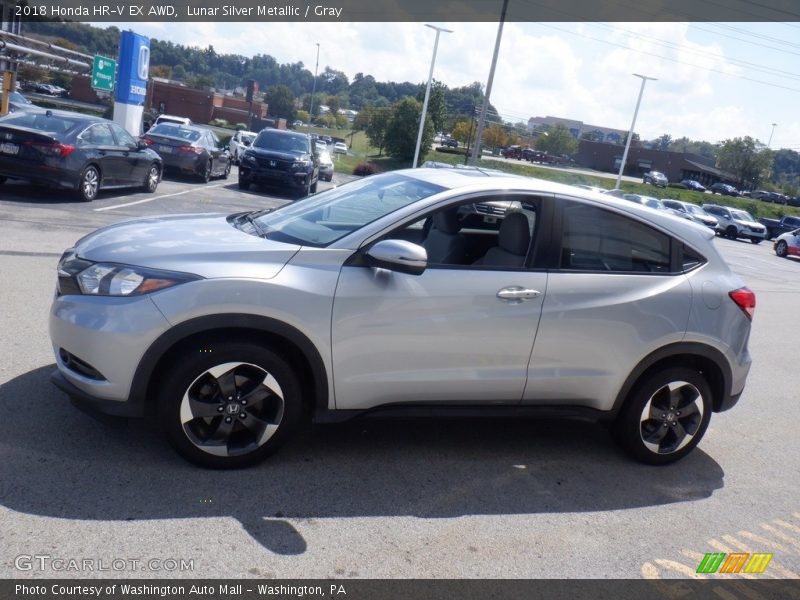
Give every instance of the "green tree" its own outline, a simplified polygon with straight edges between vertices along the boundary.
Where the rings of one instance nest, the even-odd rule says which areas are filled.
[[[408,96],[395,104],[393,114],[388,124],[385,137],[385,145],[388,153],[394,158],[401,161],[413,161],[415,151],[422,107],[420,102]],[[421,143],[419,160],[422,161],[430,148],[434,138],[434,130],[431,118],[426,115]]]
[[[392,116],[392,109],[383,107],[372,107],[361,112],[367,113],[368,123],[365,129],[365,132],[371,146],[379,149],[379,156],[381,156],[386,142],[386,134],[389,123]]]
[[[295,116],[296,119],[300,120],[305,124],[309,123],[310,122],[310,118],[308,112],[303,110],[297,110]]]
[[[761,181],[768,178],[772,168],[774,153],[766,148],[756,140],[749,136],[726,140],[722,142],[717,161],[717,167],[734,175],[740,189],[748,188],[752,189],[757,188]]]
[[[547,135],[540,135],[537,142],[537,149],[542,150],[553,155],[570,155],[576,152],[578,147],[578,140],[576,140],[565,125],[559,123],[548,132]]]
[[[507,145],[509,136],[506,133],[503,128],[498,125],[492,125],[484,130],[483,135],[483,144],[489,148],[496,149]]]
[[[445,94],[447,87],[441,82],[434,80],[431,86],[427,110],[428,115],[431,119],[435,132],[444,131],[447,118],[447,106],[445,100]],[[416,97],[421,104],[424,100],[425,86],[420,86],[420,90]]]
[[[653,141],[653,148],[658,150],[665,151],[670,150],[672,142],[672,136],[668,134],[664,134]]]
[[[294,100],[294,96],[288,86],[282,85],[274,85],[269,87],[265,95],[265,101],[268,105],[268,113],[272,116],[284,118],[291,123],[294,119],[295,115]]]

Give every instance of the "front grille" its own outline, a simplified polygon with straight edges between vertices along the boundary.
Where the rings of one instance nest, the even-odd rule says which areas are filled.
[[[287,171],[291,168],[292,162],[284,160],[277,159],[261,158],[257,158],[257,164],[261,167],[267,169],[272,169],[276,170]]]
[[[506,212],[505,208],[494,205],[482,204],[475,204],[475,211],[481,214],[499,216],[504,216]]]

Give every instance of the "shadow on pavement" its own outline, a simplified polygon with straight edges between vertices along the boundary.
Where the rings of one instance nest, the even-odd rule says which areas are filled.
[[[312,426],[262,465],[239,471],[208,471],[186,463],[162,441],[151,423],[140,421],[103,424],[79,411],[47,380],[53,365],[26,373],[0,386],[0,503],[10,509],[29,514],[76,520],[138,520],[233,516],[251,536],[272,552],[288,555],[305,553],[307,543],[292,525],[292,520],[337,517],[411,516],[422,518],[449,518],[467,515],[496,515],[606,511],[693,501],[708,497],[723,486],[723,469],[700,449],[676,465],[657,468],[634,463],[619,451],[604,428],[587,423],[566,421],[458,420],[359,420],[337,426]]]

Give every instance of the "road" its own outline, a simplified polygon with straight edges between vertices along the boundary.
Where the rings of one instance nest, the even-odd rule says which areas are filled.
[[[623,578],[692,576],[705,552],[773,552],[767,576],[800,577],[800,496],[797,492],[800,446],[794,333],[800,330],[797,307],[800,261],[775,258],[770,245],[716,239],[717,248],[759,297],[750,345],[754,362],[745,393],[736,409],[715,416],[700,448],[680,463],[659,469],[634,463],[615,447],[605,429],[588,423],[531,421],[365,421],[311,428],[267,462],[246,471],[218,472],[194,468],[172,452],[147,422],[100,423],[74,408],[47,380],[54,365],[46,326],[59,254],[95,227],[132,217],[168,213],[230,211],[275,206],[287,198],[235,189],[235,173],[229,182],[163,181],[156,194],[105,194],[89,205],[68,196],[16,184],[4,185],[0,197],[0,270],[3,274],[2,357],[0,364],[0,577],[176,577]],[[65,572],[26,567],[17,557],[35,555],[125,561],[121,570]],[[145,570],[150,559],[192,562],[187,570]]]

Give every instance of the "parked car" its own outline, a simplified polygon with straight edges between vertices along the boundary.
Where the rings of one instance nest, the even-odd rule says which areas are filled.
[[[72,190],[84,201],[93,201],[101,189],[139,187],[148,192],[155,192],[161,177],[163,166],[161,158],[117,124],[105,119],[66,111],[48,110],[40,112],[17,112],[0,118],[0,185],[8,179],[20,179]]]
[[[731,196],[735,197],[740,195],[739,191],[731,185],[720,182],[718,182],[711,185],[708,189],[714,194],[718,194]]]
[[[766,239],[772,239],[780,235],[794,230],[800,227],[800,217],[792,216],[783,216],[780,220],[764,218],[760,219],[759,223],[763,225],[766,229]]]
[[[27,98],[20,93],[15,91],[9,93],[9,98],[8,105],[9,113],[20,112],[18,111],[31,112],[44,112],[46,110],[35,105]],[[0,104],[2,104],[3,96],[2,91],[0,91]]]
[[[231,158],[228,149],[224,147],[211,129],[193,125],[184,125],[167,122],[163,122],[153,126],[141,139],[162,157],[165,168],[185,174],[193,175],[206,182],[215,177],[226,179],[231,171]]]
[[[513,159],[522,160],[523,156],[523,148],[518,145],[511,145],[501,151],[501,155],[505,158]]]
[[[604,193],[608,190],[606,188],[602,188],[597,186],[593,186],[584,184],[572,184],[574,187],[591,191],[599,193]]]
[[[452,138],[446,138],[442,140],[442,146],[447,147],[458,148],[458,141]]]
[[[700,192],[705,192],[707,188],[700,183],[694,180],[688,179],[683,179],[680,183],[685,186],[689,189]]]
[[[245,149],[251,145],[257,134],[255,132],[247,131],[237,131],[231,138],[229,144],[229,151],[232,162],[239,165],[239,160]]]
[[[308,135],[296,132],[274,129],[263,129],[242,156],[239,171],[239,189],[248,189],[252,184],[273,185],[286,189],[300,198],[316,192],[319,175],[319,163],[318,152],[312,152],[311,141]]]
[[[665,205],[660,199],[650,196],[626,193],[622,197],[623,199],[637,203],[658,210],[666,211],[683,218],[683,215],[672,209],[665,206]]]
[[[61,256],[49,327],[57,368],[52,381],[79,403],[120,416],[155,415],[167,439],[184,458],[211,468],[243,467],[265,458],[293,436],[305,419],[339,420],[390,407],[398,415],[423,408],[429,414],[517,415],[523,411],[611,420],[614,437],[631,456],[649,464],[667,464],[686,456],[701,440],[713,413],[733,408],[743,392],[751,361],[747,347],[756,298],[715,249],[712,234],[692,224],[634,204],[584,193],[570,186],[534,179],[483,175],[477,170],[419,168],[374,175],[279,208],[230,214],[173,215],[118,223],[85,236]],[[459,207],[500,201],[517,203],[492,229],[462,229]],[[244,156],[256,156],[262,142],[289,142],[286,131],[262,140],[263,131]]]
[[[192,121],[187,117],[183,117],[172,115],[162,114],[158,115],[153,123],[153,126],[163,123],[175,124],[182,125],[193,125]]]
[[[347,154],[348,151],[346,143],[342,142],[335,142],[333,146],[333,152],[337,154]]]
[[[658,187],[666,187],[668,183],[668,179],[663,173],[656,171],[651,170],[643,174],[643,184],[652,184]]]
[[[330,182],[332,179],[334,171],[334,165],[330,153],[326,150],[325,150],[318,153],[319,165],[319,179]]]
[[[695,221],[708,227],[715,231],[719,223],[716,217],[709,214],[699,206],[695,204],[672,199],[661,200],[665,206],[681,213],[690,219]]]
[[[730,239],[744,238],[749,239],[752,243],[757,244],[766,239],[766,227],[756,221],[754,217],[745,211],[734,208],[710,204],[703,204],[702,207],[706,212],[717,218],[718,222],[717,229],[717,233]]]
[[[800,229],[796,229],[796,230],[782,234],[776,238],[774,243],[773,248],[777,256],[786,258],[790,256],[796,256],[800,257]]]
[[[302,120],[295,120],[293,123],[293,127],[295,128],[302,127],[304,124]]]

